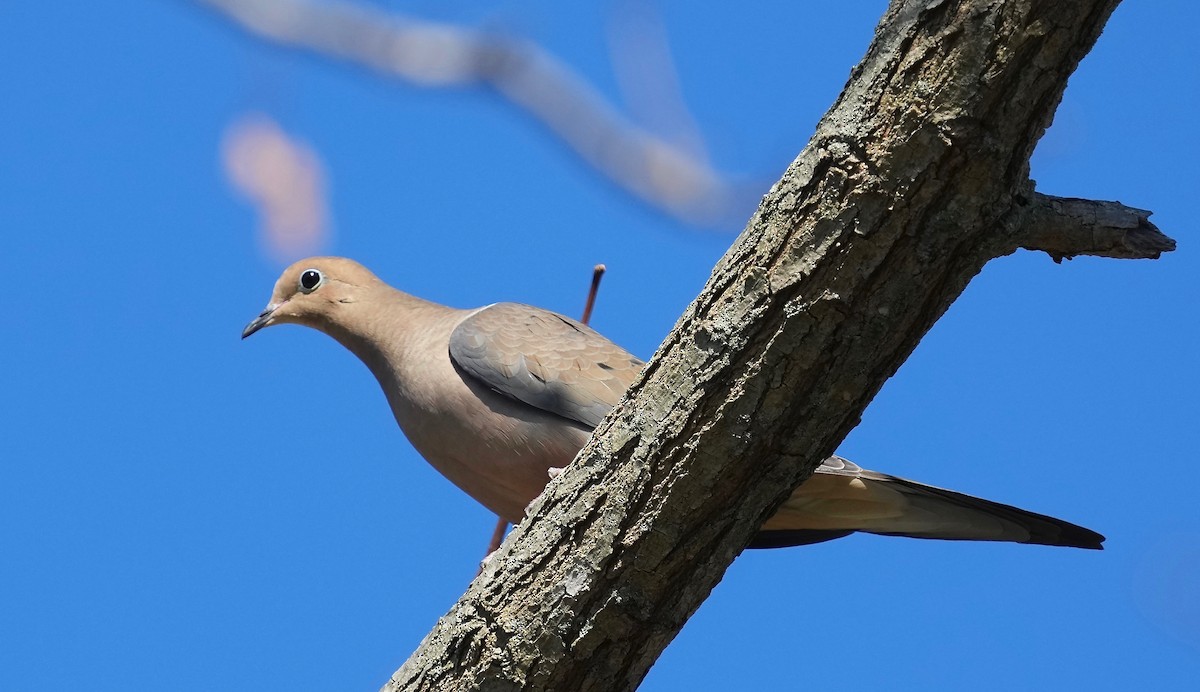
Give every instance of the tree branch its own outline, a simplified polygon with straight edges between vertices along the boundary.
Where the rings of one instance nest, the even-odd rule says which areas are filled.
[[[689,223],[711,226],[725,225],[746,196],[699,156],[635,125],[607,103],[602,95],[557,58],[530,42],[446,24],[418,20],[345,0],[192,0],[215,11],[251,35],[277,44],[340,60],[425,87],[490,87],[510,104],[531,116],[598,172],[648,204]]]
[[[1127,259],[1158,259],[1163,252],[1175,251],[1176,242],[1164,234],[1149,220],[1151,212],[1126,206],[1116,202],[1057,197],[1035,193],[1021,220],[1021,228],[1015,237],[1015,248],[1047,252],[1056,262],[1082,255]]]
[[[1029,156],[1051,119],[1069,76],[1099,34],[1116,0],[893,0],[866,55],[808,145],[775,186],[623,402],[601,425],[573,465],[553,483],[466,593],[389,682],[386,690],[632,690],[774,508],[842,441],[876,392],[987,261],[1010,250],[1033,187],[1027,176]]]

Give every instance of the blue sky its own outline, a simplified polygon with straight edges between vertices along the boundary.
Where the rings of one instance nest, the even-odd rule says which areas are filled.
[[[121,3],[3,3],[0,14],[0,255],[5,261],[0,389],[0,690],[57,690],[74,678],[97,690],[377,689],[472,579],[494,519],[432,471],[405,442],[367,370],[326,336],[289,326],[240,342],[239,331],[263,307],[282,264],[261,250],[254,211],[232,189],[221,168],[221,133],[245,112],[264,112],[321,155],[328,180],[334,233],[322,252],[353,256],[405,291],[461,307],[515,299],[577,315],[593,263],[609,267],[592,325],[647,358],[700,287],[738,228],[698,232],[648,209],[592,173],[521,114],[482,91],[428,91],[262,44],[185,2],[134,0]],[[1107,534],[1105,552],[857,537],[806,548],[745,553],[652,670],[642,689],[1193,689],[1200,675],[1200,516],[1197,506],[1198,258],[1195,249],[1200,61],[1194,33],[1200,8],[1183,0],[1123,5],[1075,76],[1032,165],[1040,191],[1113,200],[1148,209],[1181,249],[1157,262],[1077,259],[1057,266],[1042,254],[1021,253],[990,263],[880,394],[839,451],[865,466],[1060,516]],[[806,141],[870,39],[885,3],[754,3],[737,10],[675,1],[662,6],[685,96],[719,167],[768,186]],[[602,31],[608,7],[569,8],[543,0],[501,3],[381,2],[419,16],[504,27],[541,43],[618,100]]]

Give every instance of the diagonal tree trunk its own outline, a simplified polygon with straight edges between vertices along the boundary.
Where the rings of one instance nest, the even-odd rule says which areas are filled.
[[[867,54],[808,145],[763,199],[760,207],[622,404],[604,422],[569,471],[556,480],[460,600],[388,683],[385,690],[632,690],[774,508],[829,455],[857,422],[866,405],[986,262],[1021,247],[1047,251],[1055,260],[1080,254],[1153,258],[1175,246],[1147,221],[1148,212],[1113,204],[1035,194],[1028,176],[1030,153],[1052,118],[1069,76],[1095,41],[1117,0],[895,0],[882,20]]]

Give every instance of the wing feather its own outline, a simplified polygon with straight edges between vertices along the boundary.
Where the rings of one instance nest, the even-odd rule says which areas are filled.
[[[499,393],[529,405],[593,428],[619,400],[644,365],[642,361],[580,322],[540,308],[514,303],[498,303],[479,310],[464,319],[451,334],[449,348],[451,359],[460,370]]]

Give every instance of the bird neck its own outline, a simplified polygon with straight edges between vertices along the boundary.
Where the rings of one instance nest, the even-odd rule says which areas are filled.
[[[381,284],[376,295],[344,305],[339,312],[345,319],[332,320],[321,328],[365,363],[390,398],[397,394],[406,394],[406,384],[414,381],[410,369],[422,367],[430,354],[446,351],[450,333],[465,311],[430,302]]]

